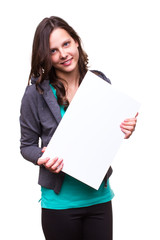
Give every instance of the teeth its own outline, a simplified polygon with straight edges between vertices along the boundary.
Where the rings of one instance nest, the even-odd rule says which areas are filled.
[[[63,64],[67,64],[71,62],[71,59],[68,60],[62,63]]]
[[[71,61],[69,60],[65,62],[63,63],[69,63]]]
[[[71,62],[71,59],[70,59],[66,61],[61,63],[61,64],[65,64],[63,65],[68,64]]]

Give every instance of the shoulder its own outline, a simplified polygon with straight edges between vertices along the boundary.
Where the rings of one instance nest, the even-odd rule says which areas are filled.
[[[90,70],[90,71],[98,76],[106,81],[110,84],[111,84],[111,83],[110,79],[105,76],[105,74],[100,71],[96,70]]]
[[[27,102],[25,101],[30,102],[37,98],[38,92],[37,92],[35,84],[31,85],[30,85],[26,87],[22,100],[22,102]]]
[[[21,110],[25,110],[26,112],[26,110],[34,112],[38,110],[37,108],[41,100],[42,96],[42,94],[40,94],[36,88],[36,85],[34,84],[30,85],[28,85],[25,90],[21,101]],[[28,113],[29,115],[29,112]]]
[[[49,80],[45,80],[41,83],[37,85],[36,84],[36,79],[32,79],[31,84],[32,85],[28,85],[25,90],[23,98],[30,100],[31,99],[33,100],[40,97],[41,98],[43,94],[44,93],[48,92],[49,88],[50,88],[49,84]]]

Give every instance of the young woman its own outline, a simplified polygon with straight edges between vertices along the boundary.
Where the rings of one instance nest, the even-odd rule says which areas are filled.
[[[40,166],[39,181],[42,193],[41,201],[42,211],[42,226],[45,237],[48,240],[112,240],[112,210],[111,201],[114,195],[110,187],[109,180],[112,170],[110,167],[98,191],[93,189],[79,181],[62,172],[64,160],[56,156],[51,160],[49,156],[46,158],[40,157],[46,148],[58,125],[74,96],[88,69],[88,56],[82,49],[80,37],[65,21],[57,17],[50,17],[42,20],[36,29],[33,44],[31,69],[29,79],[29,83],[27,87],[22,100],[20,121],[21,127],[21,152],[24,158],[35,164]],[[136,117],[125,120],[120,126],[125,135],[125,138],[129,138],[134,130],[136,125]],[[111,82],[106,78],[104,74],[98,71],[92,71],[109,83]],[[30,79],[32,84],[30,86]]]

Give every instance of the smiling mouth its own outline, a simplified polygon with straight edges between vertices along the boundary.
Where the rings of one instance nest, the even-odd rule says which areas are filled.
[[[72,60],[72,58],[68,60],[61,63],[62,65],[67,66],[71,64]]]

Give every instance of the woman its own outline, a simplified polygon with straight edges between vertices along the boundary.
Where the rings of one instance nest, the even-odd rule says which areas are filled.
[[[31,81],[32,85],[28,85],[22,100],[20,121],[21,127],[21,152],[24,158],[40,166],[39,181],[42,193],[41,201],[42,211],[42,227],[46,240],[89,240],[91,239],[112,240],[112,210],[111,201],[114,195],[109,183],[109,178],[112,172],[110,167],[98,191],[93,189],[62,172],[63,166],[63,160],[57,156],[53,159],[41,157],[47,145],[54,133],[69,104],[74,96],[87,71],[88,58],[87,54],[83,51],[80,38],[76,32],[63,19],[56,17],[42,19],[36,30],[33,44],[31,70],[29,78],[29,83]],[[136,117],[125,120],[120,126],[125,135],[125,138],[129,138],[134,130],[136,125]],[[110,83],[109,79],[106,78],[104,74],[98,71],[92,71],[106,81]],[[39,146],[39,139],[41,139],[41,146]]]

